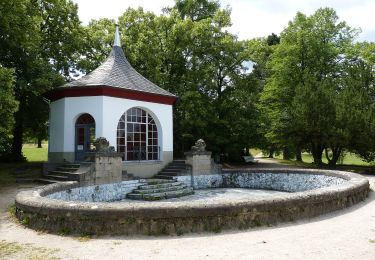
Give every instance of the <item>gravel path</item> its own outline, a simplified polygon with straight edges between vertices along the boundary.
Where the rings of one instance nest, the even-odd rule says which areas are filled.
[[[0,188],[0,259],[22,259],[33,258],[46,259],[45,255],[65,259],[198,259],[337,259],[375,259],[375,192],[371,192],[367,200],[350,208],[328,214],[312,219],[283,224],[273,227],[265,227],[242,231],[223,232],[218,234],[209,233],[168,237],[96,237],[92,238],[80,237],[69,237],[47,234],[24,228],[9,219],[7,211],[7,207],[12,204],[16,193],[23,189],[30,188],[30,185],[18,185],[10,187]],[[375,177],[368,176],[372,189],[375,189]]]

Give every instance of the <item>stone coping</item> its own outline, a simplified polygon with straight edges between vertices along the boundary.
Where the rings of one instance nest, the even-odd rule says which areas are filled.
[[[57,232],[64,229],[68,229],[75,233],[94,234],[124,234],[128,235],[135,234],[176,234],[192,232],[212,231],[216,232],[223,229],[246,228],[262,225],[274,224],[279,222],[311,217],[350,206],[366,198],[369,190],[369,183],[367,179],[357,174],[338,171],[295,169],[235,169],[224,171],[233,173],[244,172],[252,173],[256,172],[291,173],[335,176],[347,180],[342,185],[338,185],[300,192],[290,193],[285,196],[277,198],[266,198],[259,200],[243,199],[235,201],[229,201],[214,203],[206,203],[198,201],[159,202],[155,204],[151,202],[145,203],[124,204],[120,202],[86,202],[54,200],[46,197],[48,194],[80,186],[77,182],[71,182],[48,185],[38,189],[19,192],[16,197],[16,214],[18,218],[33,228]]]

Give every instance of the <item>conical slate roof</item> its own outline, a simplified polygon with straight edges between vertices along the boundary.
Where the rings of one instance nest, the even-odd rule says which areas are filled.
[[[144,77],[133,68],[126,58],[121,47],[118,26],[116,30],[114,45],[112,50],[105,62],[100,65],[97,69],[79,79],[61,86],[66,88],[83,87],[104,86],[124,89],[127,90],[142,92],[165,96],[176,97],[176,96],[165,90],[159,87]]]

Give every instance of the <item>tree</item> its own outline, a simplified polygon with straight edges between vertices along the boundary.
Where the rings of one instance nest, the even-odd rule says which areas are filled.
[[[274,34],[272,34],[265,38],[260,38],[252,39],[247,41],[247,47],[246,51],[252,63],[252,68],[251,75],[253,80],[251,84],[257,89],[257,93],[263,92],[264,86],[266,81],[270,76],[271,72],[268,64],[273,53],[280,41],[280,37]],[[268,152],[270,158],[272,158],[274,153],[280,148],[278,143],[272,138],[265,136],[270,127],[271,123],[267,117],[268,113],[266,112],[271,112],[270,107],[259,102],[259,94],[257,99],[253,101],[256,104],[256,108],[258,112],[257,128],[256,132],[258,133],[256,146]]]
[[[0,119],[1,117],[0,126],[0,158],[2,157],[9,151],[11,142],[10,137],[14,122],[13,115],[17,108],[18,103],[15,99],[14,94],[14,70],[4,68],[0,66]]]
[[[0,62],[5,68],[14,68],[15,82],[15,97],[19,104],[18,109],[14,115],[15,122],[12,134],[12,147],[10,152],[13,159],[17,161],[24,160],[22,153],[22,144],[27,120],[32,120],[38,125],[45,125],[46,116],[43,112],[42,117],[28,116],[34,109],[35,102],[30,102],[34,96],[38,97],[38,102],[42,102],[42,93],[63,82],[61,74],[68,78],[72,68],[74,68],[74,58],[79,55],[78,40],[79,22],[77,14],[77,6],[70,1],[64,0],[45,0],[41,1],[21,0],[13,0],[5,2],[0,2],[0,9],[1,14],[0,23],[1,30],[0,41]]]
[[[375,51],[375,44],[365,43],[356,43],[348,54],[348,58],[343,65],[344,68],[343,73],[342,84],[344,88],[341,95],[338,110],[341,120],[345,126],[346,131],[345,136],[347,143],[346,148],[361,155],[363,159],[370,162],[375,160],[375,77],[374,73]]]
[[[144,76],[165,89],[179,96],[179,101],[174,107],[174,150],[176,156],[180,156],[193,145],[197,139],[202,138],[206,141],[208,148],[217,153],[228,153],[234,158],[238,159],[243,148],[254,139],[255,127],[255,108],[254,103],[256,88],[250,85],[249,74],[245,69],[244,62],[248,60],[244,42],[238,41],[236,37],[225,30],[230,24],[230,10],[221,8],[216,1],[177,1],[175,6],[159,16],[149,12],[145,12],[142,8],[134,9],[129,8],[119,19],[123,48],[126,56],[132,65]],[[90,36],[88,44],[90,50],[87,55],[94,58],[85,66],[88,71],[95,67],[105,58],[111,47],[114,27],[111,21],[102,19],[98,21],[92,21],[86,29]]]
[[[341,123],[336,113],[337,94],[341,92],[342,86],[339,79],[346,50],[352,43],[357,31],[347,26],[345,22],[338,22],[338,18],[334,10],[329,8],[320,8],[310,17],[298,12],[295,18],[281,34],[281,40],[272,58],[271,64],[272,73],[266,85],[265,90],[262,95],[262,101],[265,106],[269,106],[268,117],[272,125],[266,135],[285,145],[290,144],[296,147],[304,146],[312,152],[315,164],[322,165],[322,150],[330,148],[337,158],[343,149]],[[335,157],[331,163],[335,163]]]
[[[219,1],[199,0],[176,0],[175,8],[177,9],[182,19],[190,18],[193,21],[198,21],[203,19],[212,18],[213,18],[214,15],[216,11],[220,9],[220,5]]]

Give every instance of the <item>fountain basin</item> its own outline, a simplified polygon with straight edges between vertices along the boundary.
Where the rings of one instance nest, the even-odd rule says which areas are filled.
[[[180,176],[175,178],[197,189],[218,188],[239,188],[272,190],[285,192],[281,195],[257,198],[250,196],[243,196],[237,199],[232,198],[217,200],[193,199],[189,200],[189,196],[182,200],[172,201],[168,200],[153,202],[134,202],[124,201],[126,194],[138,185],[136,181],[81,187],[75,182],[48,185],[35,190],[25,191],[19,193],[16,198],[16,215],[22,222],[35,229],[48,231],[56,233],[70,233],[108,235],[126,235],[141,234],[150,235],[196,233],[208,231],[217,232],[227,229],[244,229],[264,225],[272,225],[282,222],[317,216],[321,214],[348,207],[365,199],[369,191],[369,183],[367,179],[359,175],[347,172],[298,169],[241,169],[221,172],[222,174],[194,176],[193,180],[188,176]]]

